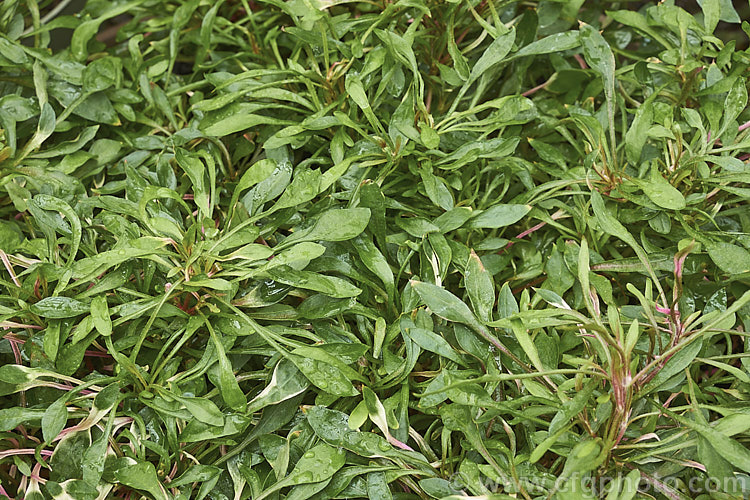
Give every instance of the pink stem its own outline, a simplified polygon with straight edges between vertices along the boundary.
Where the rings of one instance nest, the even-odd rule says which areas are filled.
[[[537,86],[522,93],[522,96],[527,97],[542,89],[546,87],[546,85],[550,82],[546,82]]]
[[[13,352],[16,364],[22,364],[22,358],[19,347],[18,346],[18,341],[11,341],[11,339],[7,339],[10,341],[11,348]]]
[[[40,330],[44,328],[44,327],[37,325],[33,325],[13,322],[9,321],[7,321],[0,323],[2,324],[4,329],[11,328],[23,328]]]
[[[546,222],[542,222],[540,223],[525,231],[524,231],[518,235],[517,235],[516,239],[520,239],[525,237],[540,229],[546,225]]]
[[[0,451],[0,458],[4,458],[9,456],[20,455],[32,455],[35,453],[35,449],[31,448],[26,448],[24,449],[15,449]],[[47,456],[47,457],[51,456],[53,452],[50,450],[41,450],[40,453],[43,456]]]
[[[583,69],[588,69],[588,67],[585,61],[581,55],[580,54],[576,54],[573,56],[577,61],[582,70]]]
[[[540,223],[518,234],[514,239],[520,239],[525,237],[540,229],[546,225],[546,222],[540,222]],[[564,213],[561,209],[550,216],[552,220],[556,220],[562,217]],[[502,249],[497,253],[500,253],[514,244],[515,243],[511,241]]]
[[[392,436],[387,436],[387,440],[393,445],[401,449],[409,451],[414,451],[411,447]]]
[[[47,480],[39,476],[39,474],[41,470],[41,463],[37,463],[32,471],[31,478],[43,484],[45,484]]]
[[[172,469],[168,475],[167,477],[169,481],[167,482],[171,482],[174,478],[174,477],[177,472],[178,468],[178,462],[175,462]]]
[[[7,255],[4,251],[0,250],[0,257],[6,269],[10,275],[15,285],[20,288],[21,286],[16,276],[12,266],[9,260]]]
[[[675,256],[674,261],[675,269],[674,273],[677,278],[681,278],[682,276],[684,263],[688,255],[685,252],[685,254],[679,257]]]

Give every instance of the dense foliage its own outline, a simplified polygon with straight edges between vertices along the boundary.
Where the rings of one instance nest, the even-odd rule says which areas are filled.
[[[737,498],[750,493],[750,208],[750,112],[747,108],[750,52],[743,50],[750,28],[727,0],[704,0],[690,13],[672,2],[441,0],[93,0],[86,2],[5,0],[0,6],[0,373],[0,494],[12,498],[380,499],[455,498],[530,499]]]

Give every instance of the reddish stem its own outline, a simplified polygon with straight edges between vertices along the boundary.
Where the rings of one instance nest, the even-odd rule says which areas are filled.
[[[14,357],[16,364],[22,364],[22,358],[19,347],[18,348],[18,343],[22,343],[20,340],[16,339],[10,340],[12,339],[8,338],[9,341],[14,355]],[[8,337],[10,336],[5,336]]]
[[[583,69],[588,69],[588,66],[583,58],[580,54],[575,54],[573,57],[575,58],[582,70]]]
[[[85,351],[85,356],[91,357],[108,358],[112,358],[112,356],[108,353],[101,352],[99,351],[98,351],[89,350]]]
[[[0,457],[4,458],[5,457],[17,455],[34,455],[36,450],[33,448],[23,448],[19,449],[15,449],[0,451]],[[40,454],[47,457],[51,456],[53,452],[50,450],[40,450]]]
[[[522,96],[527,97],[544,88],[545,88],[549,81],[547,81],[533,88],[526,91],[521,94]]]

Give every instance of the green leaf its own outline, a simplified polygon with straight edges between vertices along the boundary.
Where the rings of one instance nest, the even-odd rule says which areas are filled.
[[[208,136],[224,137],[234,133],[254,128],[260,125],[292,125],[288,121],[277,118],[262,115],[251,112],[248,108],[246,103],[231,104],[225,108],[207,115],[199,124],[200,130]]]
[[[498,296],[497,312],[500,319],[506,318],[519,312],[518,304],[507,282],[503,284]]]
[[[434,224],[441,233],[446,233],[454,230],[464,225],[474,214],[471,208],[467,207],[456,207],[444,213],[433,221]]]
[[[357,391],[351,383],[355,380],[363,380],[359,374],[334,356],[322,350],[311,347],[297,347],[291,354],[289,358],[312,384],[331,394],[344,397],[358,395]]]
[[[541,288],[535,290],[540,297],[546,302],[556,308],[565,309],[570,310],[571,308],[558,294],[553,291]]]
[[[437,131],[433,128],[429,126],[425,125],[420,128],[420,138],[423,144],[429,149],[438,149],[440,142],[440,137]],[[426,183],[425,186],[431,199],[434,197],[430,193],[430,189]],[[434,177],[426,177],[434,183]],[[425,178],[423,174],[423,179]]]
[[[297,172],[291,183],[285,190],[273,208],[273,211],[296,206],[311,200],[321,191],[322,174],[318,170],[304,169]]]
[[[593,392],[596,387],[594,383],[588,383],[581,391],[577,392],[571,400],[565,402],[563,409],[559,410],[550,423],[548,432],[550,437],[556,434],[567,426],[570,420],[576,417],[586,406]]]
[[[494,282],[491,275],[485,268],[477,254],[472,250],[467,264],[464,278],[465,282],[465,286],[468,293],[474,310],[478,318],[485,322],[492,321],[492,312],[495,300]]]
[[[658,370],[656,374],[646,386],[642,389],[642,393],[646,394],[656,389],[662,384],[666,382],[672,377],[680,373],[686,368],[692,364],[699,353],[703,345],[702,338],[692,342],[680,350],[670,358],[664,366]]]
[[[486,210],[476,213],[471,220],[470,227],[475,228],[498,228],[507,226],[515,223],[522,219],[533,208],[529,205],[508,204],[506,205],[496,205]]]
[[[393,297],[395,290],[394,274],[388,262],[376,245],[367,237],[361,235],[351,241],[356,251],[363,264],[379,278],[384,283],[388,297]]]
[[[340,447],[361,456],[371,458],[390,455],[393,449],[386,439],[375,433],[352,431],[348,425],[348,415],[342,412],[317,405],[307,410],[307,420],[317,436],[332,446]]]
[[[23,65],[27,64],[29,60],[23,49],[18,45],[10,41],[3,37],[0,37],[0,53],[7,59],[16,64]]]
[[[91,311],[90,306],[80,301],[67,297],[47,297],[30,306],[30,311],[42,317],[53,319],[74,317]]]
[[[567,31],[549,35],[549,36],[533,42],[525,46],[511,56],[512,59],[535,55],[539,55],[568,50],[578,47],[580,43],[579,31]]]
[[[703,12],[703,23],[707,33],[713,33],[721,17],[721,0],[704,0],[698,4],[700,4]]]
[[[686,202],[682,193],[673,186],[653,168],[651,177],[649,181],[643,182],[641,184],[642,189],[652,202],[661,207],[671,210],[681,210],[685,208]]]
[[[209,330],[212,342],[218,359],[219,371],[219,376],[218,380],[220,393],[224,401],[229,407],[238,411],[244,411],[246,407],[247,401],[245,395],[240,388],[236,378],[233,372],[233,368],[226,355],[224,347],[218,334],[214,330],[206,318],[203,319]]]
[[[260,393],[252,400],[248,404],[247,413],[252,413],[259,410],[268,405],[276,404],[303,393],[309,386],[308,381],[292,362],[287,359],[282,359],[276,366],[270,381]]]
[[[354,297],[360,294],[362,290],[343,279],[307,271],[299,271],[287,266],[281,266],[267,271],[264,273],[277,282],[286,284],[300,288],[317,291],[332,297],[343,298],[350,297]]]
[[[319,482],[324,481],[332,477],[337,471],[343,467],[346,461],[346,451],[324,444],[319,444],[306,451],[297,463],[291,473],[261,494],[257,499],[261,500],[266,497],[284,487]]]
[[[192,278],[191,280],[184,283],[184,287],[189,287],[206,288],[215,290],[228,291],[232,289],[232,284],[226,280],[219,278],[211,278],[209,279],[199,275]]]
[[[317,482],[322,481],[329,478],[345,464],[345,452],[325,444],[320,444],[309,449],[296,464],[294,469],[285,480],[285,484],[299,484]]]
[[[109,438],[112,431],[116,416],[116,412],[111,412],[108,419],[103,433],[93,441],[90,447],[84,452],[83,461],[81,465],[83,481],[94,487],[99,484],[104,470],[107,454],[106,452],[109,445]]]
[[[512,330],[516,339],[536,369],[541,372],[545,371],[545,368],[542,363],[536,346],[527,331],[522,322],[515,319],[511,321]]]
[[[630,245],[637,245],[636,241],[623,225],[607,210],[600,194],[596,191],[592,191],[591,198],[592,207],[598,223],[601,229],[606,232],[621,239]]]
[[[198,464],[190,467],[181,475],[169,483],[171,487],[179,488],[179,487],[196,482],[207,482],[218,477],[221,472],[220,468],[209,465]]]
[[[10,384],[20,384],[37,379],[42,376],[48,375],[49,373],[39,368],[33,368],[15,364],[6,364],[0,367],[0,381]]]
[[[21,408],[22,407],[17,407],[8,408],[0,410],[0,432],[5,432],[10,431],[22,424],[32,425],[38,425],[42,418],[46,410]]]
[[[232,211],[238,200],[241,193],[268,178],[273,173],[277,166],[276,162],[270,159],[263,159],[250,166],[243,174],[233,191],[231,200],[229,206]]]
[[[669,410],[664,409],[665,413],[684,426],[699,434],[703,438],[710,442],[712,446],[721,451],[722,457],[737,469],[750,473],[750,451],[745,447],[735,440],[702,423],[683,417]]]
[[[345,80],[345,87],[348,94],[360,109],[365,110],[370,109],[369,101],[361,81],[359,77],[353,74],[347,73]]]
[[[609,121],[610,138],[612,154],[611,158],[613,163],[616,162],[615,125],[614,118],[615,94],[615,60],[614,55],[609,45],[599,32],[595,29],[587,24],[581,23],[580,30],[581,42],[584,57],[589,66],[600,74],[603,82]]]
[[[100,17],[93,19],[87,19],[79,24],[74,31],[70,43],[70,49],[72,54],[75,59],[80,60],[84,59],[87,54],[87,45],[90,40],[98,31],[100,26],[105,20],[110,19],[131,11],[145,0],[135,0],[127,3],[120,4],[104,11]]]
[[[114,249],[103,252],[93,256],[81,259],[75,262],[72,267],[73,277],[75,279],[87,280],[109,268],[113,267],[131,259],[146,257],[152,257],[156,254],[163,253],[159,251],[168,244],[169,240],[165,238],[161,238],[145,236],[131,240],[124,244],[120,245]]]
[[[625,135],[625,151],[628,161],[635,166],[640,166],[640,160],[643,148],[648,138],[648,131],[652,126],[654,110],[653,106],[645,103],[637,109],[633,120]]]
[[[750,271],[750,252],[740,246],[725,242],[720,242],[706,241],[706,248],[709,255],[716,265],[723,271],[732,275],[741,274]]]
[[[462,366],[466,366],[466,362],[462,358],[444,338],[437,334],[427,329],[417,327],[414,323],[409,320],[402,318],[400,325],[404,335],[428,352],[432,352],[450,360]]]
[[[149,462],[137,462],[122,466],[114,471],[114,476],[117,481],[131,488],[145,491],[151,494],[154,498],[166,500],[169,498],[162,485],[159,483],[154,465]]]
[[[95,500],[99,494],[95,486],[80,479],[69,479],[61,483],[54,481],[47,481],[45,485],[47,490],[54,500],[71,498],[77,500]]]
[[[59,435],[66,425],[68,417],[67,405],[67,395],[59,398],[47,407],[42,417],[41,421],[44,441],[50,443]]]
[[[370,210],[366,208],[352,208],[348,209],[334,209],[326,211],[316,218],[312,223],[301,229],[297,229],[278,246],[284,248],[288,247],[293,243],[297,243],[305,241],[343,241],[351,239],[360,234],[366,227],[370,217]]]
[[[97,296],[92,299],[91,306],[91,315],[93,319],[93,325],[101,335],[108,336],[112,334],[112,324],[106,296]]]
[[[224,426],[224,418],[223,414],[215,404],[208,399],[197,397],[183,397],[170,394],[171,397],[183,404],[188,411],[198,420],[212,426]]]
[[[592,439],[582,440],[577,443],[570,452],[561,476],[567,478],[572,476],[575,481],[575,475],[596,469],[603,462],[606,457],[602,452],[603,448],[601,439]]]
[[[42,346],[45,354],[53,361],[57,360],[58,353],[60,349],[61,339],[61,321],[50,321],[44,333],[43,342]]]
[[[296,244],[278,254],[265,266],[264,271],[278,266],[304,267],[312,260],[324,254],[326,249],[323,245],[316,243],[306,241],[301,243]],[[301,266],[297,265],[301,262],[305,264]],[[276,249],[283,245],[279,244]]]
[[[48,103],[45,103],[41,108],[36,132],[34,134],[26,144],[23,152],[21,156],[25,156],[39,148],[52,134],[54,131],[56,123],[56,115],[52,106]]]
[[[121,60],[114,57],[103,57],[95,60],[88,64],[83,72],[83,88],[84,92],[90,93],[103,91],[114,86],[119,86],[121,78]]]
[[[451,210],[454,205],[453,195],[442,179],[436,176],[429,170],[424,169],[419,172],[428,196],[433,203],[445,210]],[[433,145],[436,149],[437,144]]]
[[[369,498],[376,498],[386,500],[392,499],[393,497],[387,482],[385,472],[372,472],[367,475],[367,493]]]
[[[607,14],[617,22],[635,28],[644,33],[667,49],[673,48],[675,46],[668,39],[662,36],[659,29],[651,26],[645,16],[637,11],[620,10],[618,11],[608,11]]]
[[[465,84],[464,88],[469,86],[491,68],[503,61],[513,46],[516,34],[515,29],[511,29],[500,35],[491,43],[473,67]]]
[[[79,248],[82,236],[82,228],[80,220],[78,216],[68,203],[58,198],[44,194],[37,194],[33,199],[28,201],[28,209],[40,219],[45,216],[40,211],[50,211],[62,214],[70,225],[69,228],[64,222],[56,228],[57,231],[70,235],[70,243],[68,261],[69,265],[74,262]]]
[[[466,324],[470,326],[478,326],[479,324],[476,318],[466,304],[457,297],[447,290],[430,283],[416,281],[412,280],[410,284],[422,300],[433,313],[440,317],[450,321]]]
[[[209,189],[205,182],[205,167],[202,161],[181,148],[175,148],[175,158],[178,164],[188,176],[191,182],[195,200],[204,217],[211,217],[211,210],[209,206],[210,201],[210,196]]]

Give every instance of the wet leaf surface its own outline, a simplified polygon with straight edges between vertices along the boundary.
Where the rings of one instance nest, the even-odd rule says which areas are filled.
[[[615,2],[406,0],[387,2],[324,0],[205,1],[157,0],[46,2],[6,0],[0,11],[0,498],[290,499],[627,499],[747,498],[750,379],[750,266],[748,48],[750,6],[728,0]]]

